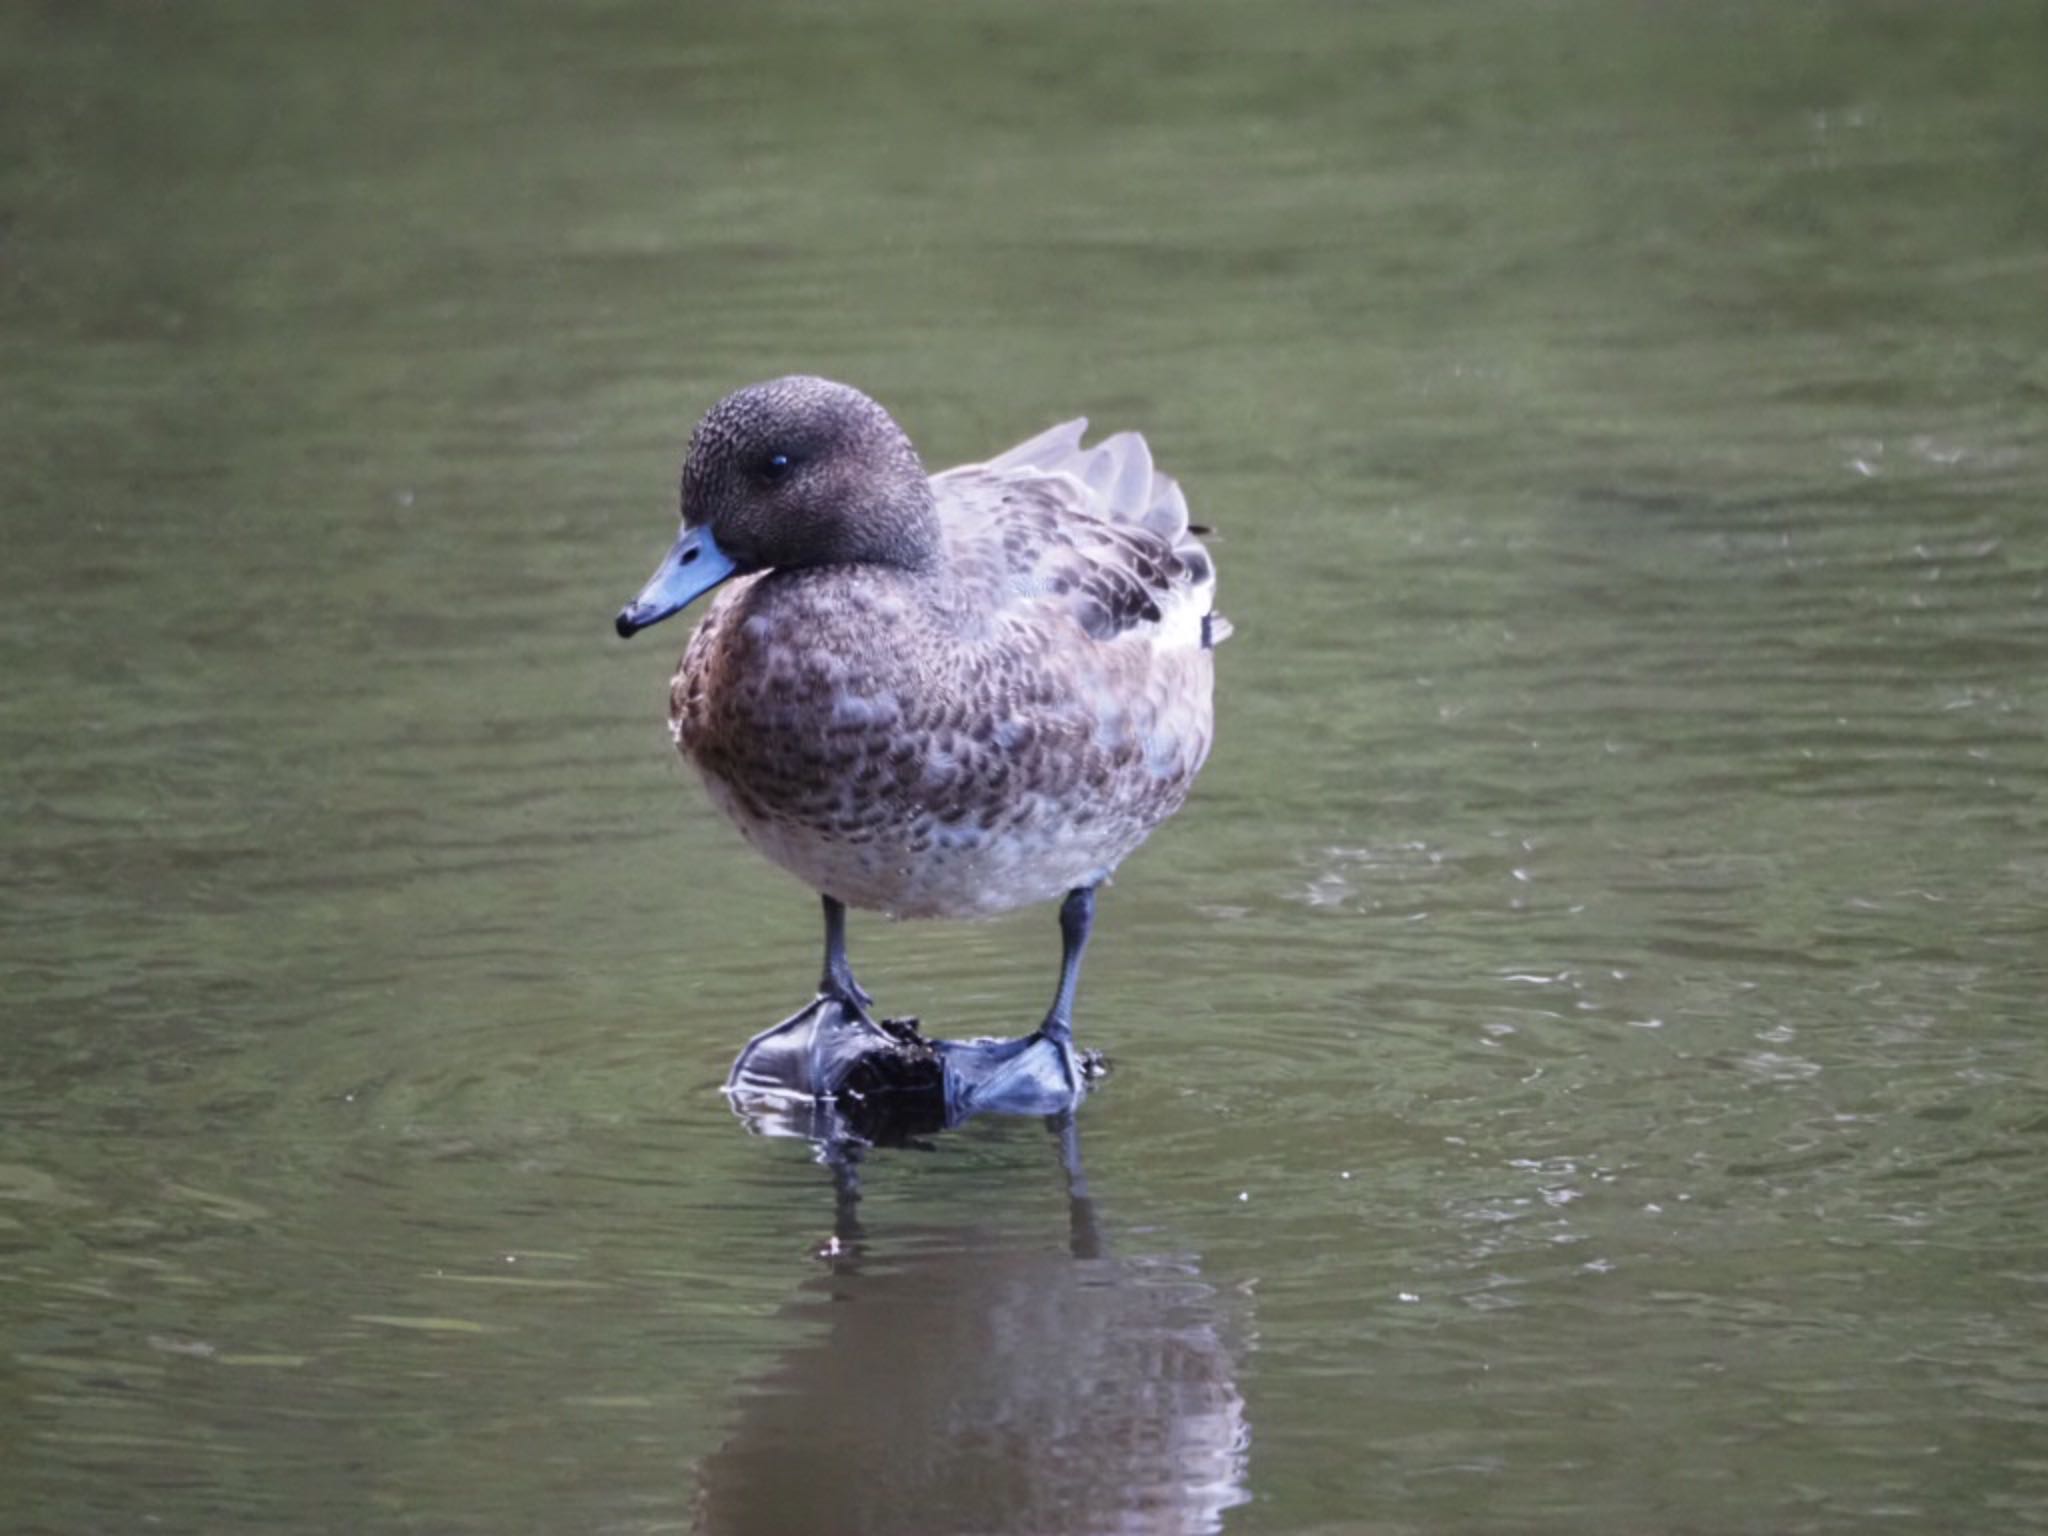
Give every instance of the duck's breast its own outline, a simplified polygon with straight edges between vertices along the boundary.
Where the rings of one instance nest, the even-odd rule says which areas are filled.
[[[673,685],[670,714],[678,746],[702,775],[712,798],[766,857],[847,903],[908,916],[983,916],[1102,880],[1183,799],[1209,744],[1209,668],[1205,651],[1161,658],[1144,645],[1089,642],[1059,605],[1008,612],[971,627],[945,619],[945,600],[870,581],[824,582],[805,572],[801,578],[755,578],[720,600],[694,637]]]

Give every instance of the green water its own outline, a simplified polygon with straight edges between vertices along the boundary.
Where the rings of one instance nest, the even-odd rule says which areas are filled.
[[[0,1523],[15,1531],[1830,1532],[2035,1530],[2048,1524],[2048,332],[2048,16],[2039,4],[1273,4],[266,7],[210,3],[0,10],[0,996]],[[716,1091],[737,1044],[807,996],[818,958],[812,897],[747,853],[668,752],[663,690],[681,630],[620,645],[609,624],[667,541],[682,433],[724,389],[793,368],[846,377],[890,405],[936,466],[985,455],[1067,414],[1143,429],[1210,524],[1236,638],[1219,655],[1219,747],[1191,804],[1105,891],[1079,1022],[1116,1071],[1078,1117],[1091,1201],[1071,1198],[1045,1126],[991,1121],[867,1160],[856,1231],[804,1143],[748,1135]],[[884,1006],[951,1033],[1021,1029],[1045,1006],[1058,944],[1050,909],[971,927],[854,921],[854,957]]]

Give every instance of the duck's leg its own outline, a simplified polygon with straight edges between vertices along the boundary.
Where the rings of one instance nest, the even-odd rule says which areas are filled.
[[[1081,962],[1092,923],[1095,887],[1079,887],[1069,892],[1059,912],[1063,946],[1060,980],[1052,1004],[1039,1028],[1021,1038],[934,1042],[947,1063],[949,1102],[956,1119],[987,1110],[1006,1113],[1054,1113],[1071,1108],[1088,1086],[1093,1066],[1072,1047],[1072,1014]]]
[[[825,928],[825,948],[824,965],[819,990],[821,996],[840,1002],[856,1012],[865,1013],[873,999],[855,980],[846,951],[846,907],[831,895],[822,895]]]
[[[902,1040],[879,1026],[868,1013],[872,998],[855,980],[846,951],[846,908],[830,895],[822,897],[825,923],[825,955],[818,996],[793,1016],[754,1036],[741,1051],[728,1076],[727,1092],[750,1100],[764,1095],[825,1101],[836,1096],[852,1075],[880,1053],[892,1061],[904,1051]]]
[[[1095,886],[1073,888],[1063,902],[1059,918],[1063,944],[1060,979],[1054,1000],[1038,1033],[1060,1045],[1070,1054],[1072,1037],[1071,1017],[1082,959],[1091,932],[1095,901]]]

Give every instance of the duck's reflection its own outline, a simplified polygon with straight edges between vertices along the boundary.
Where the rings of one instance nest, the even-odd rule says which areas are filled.
[[[859,1214],[862,1143],[843,1140],[822,1147],[839,1189],[834,1256],[789,1315],[806,1339],[747,1388],[731,1435],[701,1470],[698,1528],[717,1533],[986,1533],[1205,1532],[1220,1530],[1223,1511],[1243,1501],[1248,1429],[1224,1312],[1190,1255],[1111,1256],[1086,1184],[1071,1114],[1052,1119],[1068,1191],[1069,1241],[1034,1244],[970,1229],[889,1236],[887,1260],[869,1253]]]

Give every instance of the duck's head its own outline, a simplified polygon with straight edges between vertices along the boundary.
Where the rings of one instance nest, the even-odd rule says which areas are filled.
[[[930,483],[913,446],[886,411],[859,390],[821,378],[790,376],[747,387],[723,398],[697,423],[681,474],[681,534],[641,594],[616,617],[617,632],[626,638],[680,610],[731,576],[767,569],[866,564],[921,570],[935,558],[939,533]]]

